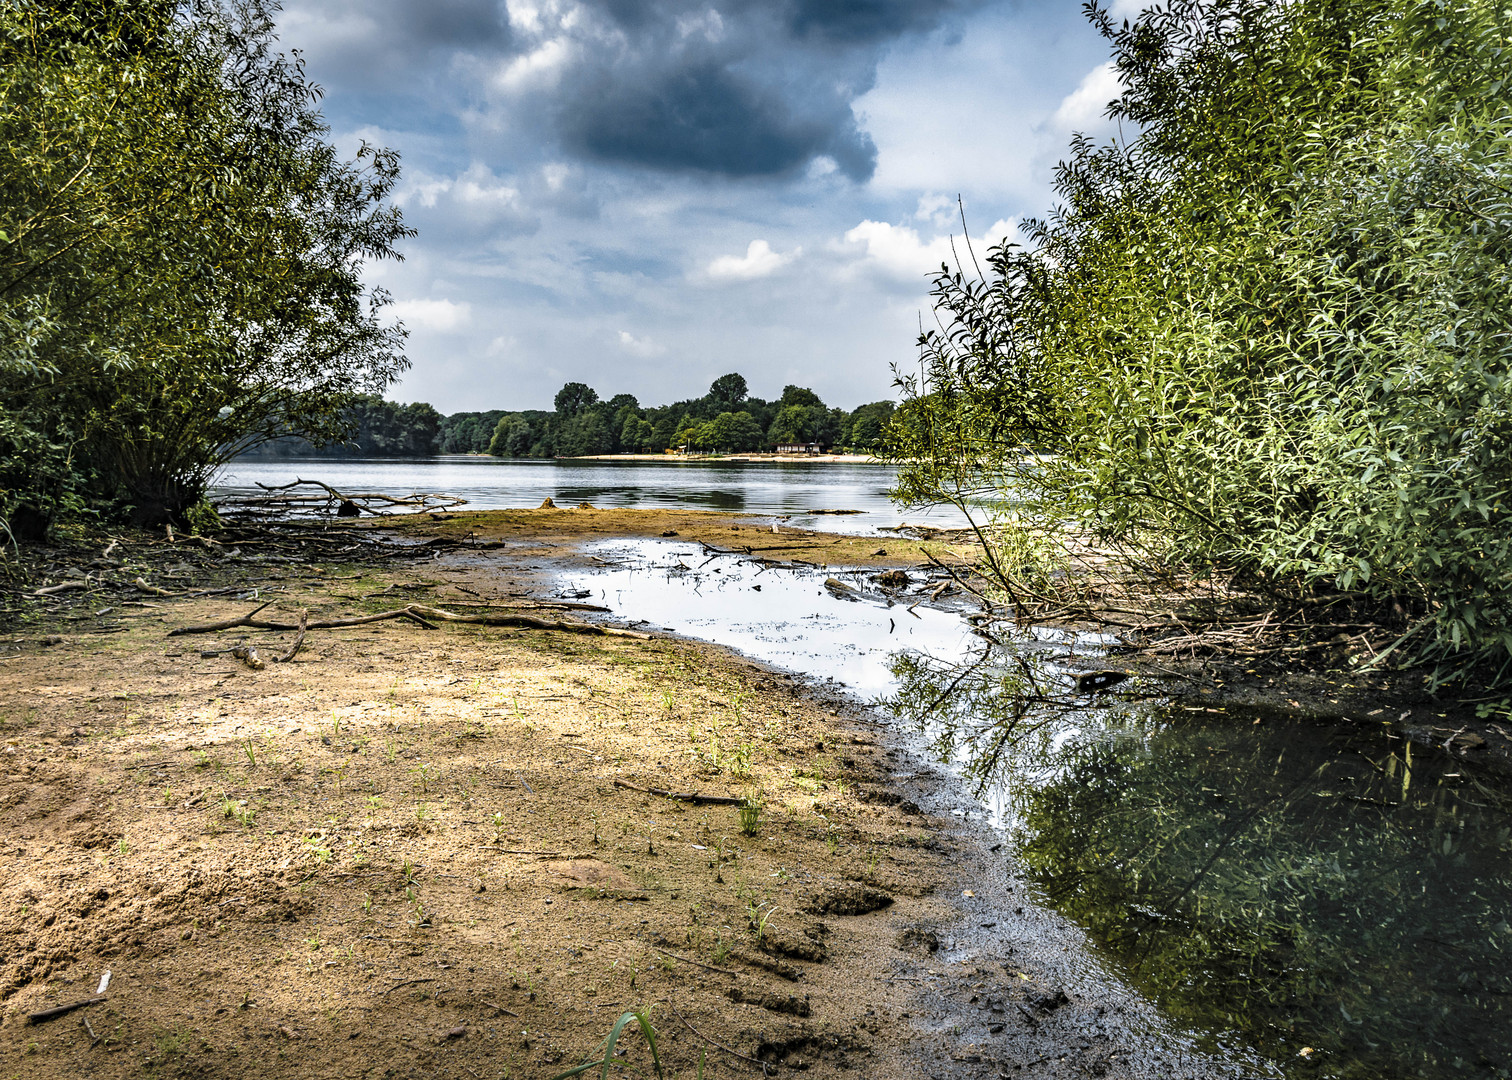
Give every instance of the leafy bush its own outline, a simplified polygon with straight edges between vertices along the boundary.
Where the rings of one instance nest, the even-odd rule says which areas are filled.
[[[293,430],[321,441],[344,433],[340,408],[354,393],[382,390],[406,364],[398,351],[404,332],[379,321],[384,294],[366,290],[359,275],[363,259],[394,256],[393,243],[408,234],[396,209],[384,203],[399,173],[395,155],[365,146],[352,164],[338,159],[299,63],[275,52],[271,0],[126,0],[108,5],[0,5],[0,393],[11,429],[4,438],[2,513],[24,506],[55,514],[60,491],[129,503],[143,522],[176,517],[198,501],[213,470],[245,447]]]
[[[923,334],[924,377],[901,376],[906,402],[889,427],[890,453],[905,463],[898,492],[908,500],[997,501],[1000,526],[1086,530],[1154,562],[1223,575],[1271,592],[1348,591],[1401,621],[1408,657],[1438,661],[1446,678],[1512,658],[1512,505],[1512,309],[1508,309],[1512,198],[1507,169],[1512,123],[1504,87],[1512,82],[1512,14],[1477,0],[1173,0],[1118,26],[1093,4],[1087,11],[1109,41],[1124,91],[1108,108],[1130,138],[1100,146],[1078,137],[1057,174],[1058,208],[1024,228],[1030,247],[996,246],[982,275],[943,268],[933,290],[945,330]]]

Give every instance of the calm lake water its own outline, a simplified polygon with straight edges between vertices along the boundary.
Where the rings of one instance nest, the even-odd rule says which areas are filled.
[[[391,495],[442,493],[467,499],[466,509],[536,508],[547,496],[564,508],[585,501],[602,508],[666,508],[725,511],[789,518],[790,526],[863,534],[906,523],[953,529],[966,525],[964,517],[952,507],[902,511],[886,497],[896,472],[886,465],[835,463],[724,463],[677,459],[664,462],[555,461],[450,455],[423,459],[322,459],[244,460],[231,462],[211,488],[212,495],[259,493],[258,484],[277,486],[299,478],[318,479],[346,493],[377,492]],[[856,515],[815,515],[811,510],[860,510]]]
[[[1212,1051],[1238,1064],[1263,1054],[1271,1077],[1376,1080],[1512,1077],[1512,786],[1451,753],[1410,743],[1381,723],[1324,723],[1242,709],[1186,708],[1163,701],[1160,686],[1135,683],[1126,700],[1076,692],[1067,663],[1072,654],[1096,654],[1098,640],[1030,628],[1002,649],[988,648],[956,614],[825,587],[825,568],[769,569],[742,557],[709,556],[695,544],[649,540],[600,542],[591,548],[606,566],[563,576],[565,588],[584,591],[620,615],[730,646],[769,663],[841,684],[864,700],[875,700],[977,790],[981,812],[1005,832],[1042,900],[1082,924],[1123,974]],[[865,573],[844,578],[865,590]]]

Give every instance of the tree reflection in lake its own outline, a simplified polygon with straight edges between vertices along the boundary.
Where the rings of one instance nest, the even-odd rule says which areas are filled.
[[[894,711],[922,723],[936,752],[972,777],[999,815],[1049,902],[1087,927],[1170,1013],[1216,1035],[1238,1031],[1295,1077],[1504,1077],[1512,1075],[1512,807],[1505,786],[1439,750],[1413,746],[1381,725],[1321,725],[1249,712],[1122,705],[1072,712],[1072,699],[1046,691],[1055,681],[1031,665],[990,655],[963,669],[900,657]]]

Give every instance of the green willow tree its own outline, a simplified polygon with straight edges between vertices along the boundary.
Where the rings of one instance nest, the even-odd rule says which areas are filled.
[[[1127,137],[1100,145],[1078,138],[1056,174],[1057,209],[1025,229],[1029,246],[992,249],[984,273],[943,270],[933,290],[944,329],[922,335],[922,373],[900,378],[906,399],[890,429],[904,499],[1011,505],[1000,526],[1089,531],[1150,559],[1288,594],[1339,589],[1401,614],[1406,657],[1439,661],[1443,676],[1505,668],[1512,653],[1512,507],[1507,494],[1512,477],[1512,179],[1506,170],[1512,136],[1512,13],[1485,0],[1172,0],[1119,25],[1093,4],[1087,12],[1111,44],[1123,91],[1108,109]]]
[[[8,523],[42,523],[92,501],[127,508],[142,524],[175,518],[197,503],[216,467],[250,445],[293,432],[323,442],[344,434],[343,407],[359,392],[381,392],[403,368],[403,330],[379,319],[386,296],[360,282],[364,259],[398,258],[394,245],[410,232],[386,199],[399,175],[395,154],[364,146],[354,163],[338,158],[301,65],[274,50],[273,0],[129,0],[107,5],[6,0],[0,7],[0,514]]]

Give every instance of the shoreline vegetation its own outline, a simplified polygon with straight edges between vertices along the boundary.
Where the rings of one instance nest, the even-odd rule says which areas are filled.
[[[1191,654],[1415,680],[1426,699],[1458,702],[1485,719],[1512,726],[1512,454],[1512,310],[1505,302],[1512,263],[1512,211],[1502,170],[1512,134],[1501,91],[1512,79],[1512,38],[1502,12],[1477,3],[1180,0],[1120,21],[1093,3],[1087,13],[1109,44],[1120,93],[1106,111],[1124,134],[1112,140],[1077,139],[1055,173],[1056,209],[980,257],[970,242],[934,279],[936,326],[920,333],[920,368],[899,373],[902,400],[881,453],[899,464],[898,498],[908,503],[1012,501],[984,538],[987,571],[1021,618],[1103,608],[1106,622]],[[1122,612],[1131,590],[1163,600]],[[1087,567],[1086,550],[1114,561]]]

